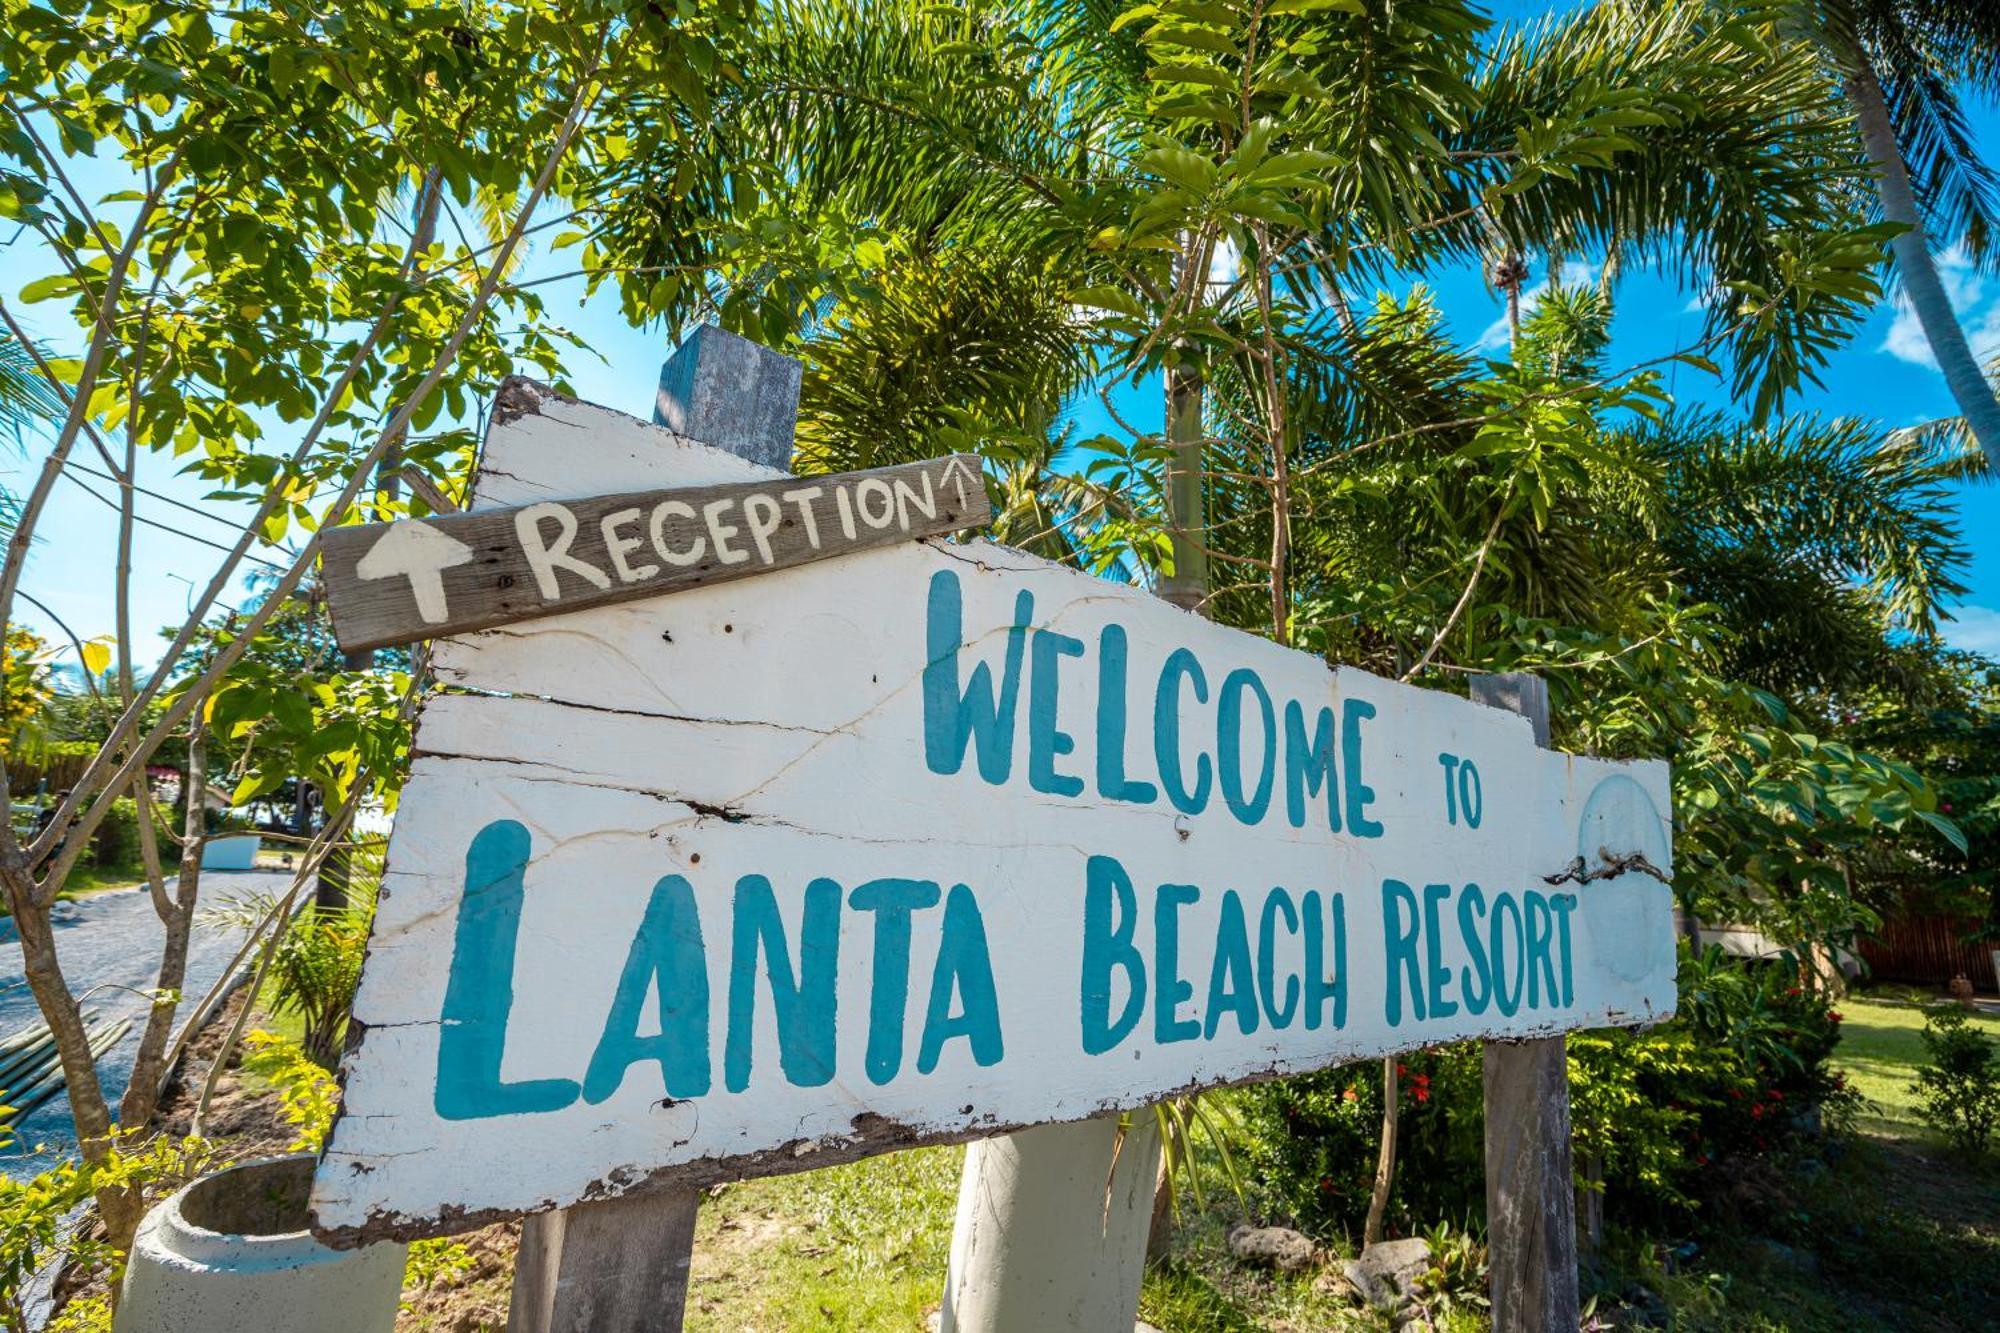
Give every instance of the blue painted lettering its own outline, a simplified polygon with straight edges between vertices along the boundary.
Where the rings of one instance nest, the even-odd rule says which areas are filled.
[[[960,771],[969,743],[976,743],[978,771],[988,784],[1005,783],[1011,769],[1015,717],[1024,647],[1033,612],[1033,598],[1025,588],[1017,594],[1013,623],[1008,632],[1002,680],[996,694],[989,664],[979,661],[961,693],[957,660],[963,638],[962,595],[958,576],[950,570],[936,571],[929,584],[926,664],[923,671],[924,724],[926,759],[931,772],[948,775]]]
[[[787,1080],[799,1087],[819,1087],[832,1079],[835,1066],[835,1013],[841,887],[825,878],[813,880],[806,889],[799,952],[800,968],[794,973],[785,931],[769,879],[755,874],[740,877],[735,894],[725,1059],[725,1086],[734,1093],[747,1089],[751,1070],[759,953],[764,954],[778,1036],[780,1066]]]
[[[457,1120],[558,1110],[576,1101],[580,1087],[568,1079],[536,1079],[502,1083],[500,1069],[513,995],[514,962],[530,847],[529,831],[516,820],[498,820],[486,825],[473,837],[467,851],[464,889],[456,920],[454,946],[441,1013],[435,1110],[442,1119]]]
[[[925,1075],[935,1070],[943,1044],[954,1036],[967,1038],[975,1063],[986,1068],[999,1062],[1004,1052],[998,1005],[986,935],[976,899],[968,886],[961,884],[952,887],[946,899],[939,952],[933,971],[930,998],[916,1067]],[[963,1004],[957,1016],[950,1012],[954,992]]]
[[[652,889],[644,919],[631,944],[603,1031],[591,1058],[583,1085],[584,1101],[599,1105],[617,1092],[632,1064],[646,1059],[658,1062],[664,1094],[673,1099],[703,1096],[710,1090],[710,999],[703,938],[693,889],[685,877],[671,875],[661,878]],[[640,1037],[637,1027],[649,996],[657,991],[660,1029],[656,1035]]]

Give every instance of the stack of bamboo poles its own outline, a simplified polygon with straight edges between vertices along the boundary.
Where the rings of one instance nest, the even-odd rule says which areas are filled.
[[[0,1040],[0,1139],[11,1138],[14,1128],[64,1090],[66,1080],[51,1031],[46,1024],[36,1024]],[[106,1023],[86,1012],[84,1018],[91,1056],[95,1061],[111,1049],[133,1026],[130,1017]]]

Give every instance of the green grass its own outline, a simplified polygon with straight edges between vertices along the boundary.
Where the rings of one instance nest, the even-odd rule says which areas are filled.
[[[1844,1000],[1842,1040],[1831,1061],[1869,1102],[1854,1136],[1826,1169],[1808,1164],[1785,1171],[1772,1168],[1707,1218],[1707,1248],[1692,1272],[1648,1277],[1674,1310],[1674,1327],[1689,1333],[1884,1333],[1923,1329],[1927,1333],[1974,1333],[2000,1324],[2000,1161],[1975,1161],[1949,1150],[1918,1117],[1910,1084],[1923,1057],[1921,1005],[1881,993]],[[2000,1038],[2000,1019],[1978,1014],[1973,1021]]]
[[[701,1208],[685,1328],[691,1331],[756,1329],[881,1330],[915,1333],[942,1294],[963,1148],[918,1149],[791,1176],[767,1178],[726,1187]]]
[[[140,887],[145,881],[142,867],[115,867],[102,869],[82,863],[73,868],[65,882],[61,898],[68,899],[100,892]]]
[[[1915,1140],[1861,1135],[1831,1170],[1812,1178],[1788,1177],[1760,1194],[1754,1207],[1716,1232],[1696,1271],[1659,1283],[1675,1315],[1674,1327],[1689,1333],[1991,1333],[2000,1304],[2000,1169],[1991,1160],[1978,1164]],[[1773,1251],[1773,1240],[1791,1251]]]
[[[138,888],[144,883],[144,870],[138,867],[117,867],[102,869],[86,864],[79,864],[71,870],[59,895],[59,901],[67,901],[85,896],[104,892]],[[11,915],[11,910],[0,901],[0,919]]]
[[[1862,1128],[1899,1138],[1929,1134],[1916,1114],[1916,1099],[1909,1086],[1924,1053],[1919,1036],[1925,1023],[1922,1009],[1913,1004],[1879,1002],[1856,995],[1840,1003],[1844,1020],[1841,1040],[1832,1060],[1835,1067],[1847,1071],[1851,1085],[1871,1103],[1861,1119]],[[1978,1013],[1973,1020],[1990,1036],[2000,1040],[2000,1017]]]

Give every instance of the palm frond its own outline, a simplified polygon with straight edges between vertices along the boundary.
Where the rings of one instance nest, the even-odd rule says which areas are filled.
[[[1879,260],[1881,238],[1870,232],[1848,111],[1815,46],[1770,30],[1753,36],[1725,9],[1701,4],[1609,0],[1572,14],[1544,19],[1500,35],[1480,76],[1478,109],[1447,145],[1468,165],[1458,215],[1437,233],[1437,260],[1474,258],[1497,237],[1520,253],[1615,254],[1621,263],[1642,263],[1697,289],[1733,288],[1739,298],[1710,305],[1704,333],[1732,354],[1735,390],[1753,401],[1759,416],[1775,411],[1867,314],[1878,294],[1869,272]],[[1524,148],[1582,156],[1522,181]],[[1571,125],[1567,142],[1538,142],[1537,126]]]
[[[64,411],[62,399],[43,374],[30,348],[22,343],[9,330],[0,330],[0,431],[10,435],[18,447],[27,432],[60,419]]]
[[[1864,605],[1881,626],[1893,624],[1921,636],[1933,635],[1941,608],[1964,592],[1965,550],[1941,460],[1855,419],[1799,417],[1764,431],[1706,412],[1683,412],[1633,434],[1665,469],[1668,509],[1674,519],[1662,542],[1699,598],[1734,603],[1740,628],[1771,624],[1811,602],[1850,622]],[[1803,591],[1809,583],[1827,590],[1825,597]]]

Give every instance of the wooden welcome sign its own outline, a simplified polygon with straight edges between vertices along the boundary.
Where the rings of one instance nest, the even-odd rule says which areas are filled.
[[[582,610],[438,643],[439,677],[482,693],[438,695],[425,704],[358,999],[344,1104],[314,1184],[315,1230],[338,1243],[439,1233],[633,1190],[806,1169],[919,1143],[958,1140],[1460,1038],[1658,1021],[1675,1003],[1670,889],[1637,871],[1578,883],[1566,868],[1670,864],[1668,769],[1547,752],[1520,716],[1350,670],[1205,621],[1145,595],[994,544],[901,541],[743,581]],[[627,418],[512,385],[531,405],[495,418],[476,491],[481,509],[567,504],[584,533],[591,497],[661,483],[746,496],[804,484]],[[523,461],[560,450],[566,494],[522,485]],[[643,537],[648,519],[593,520],[606,542]]]

